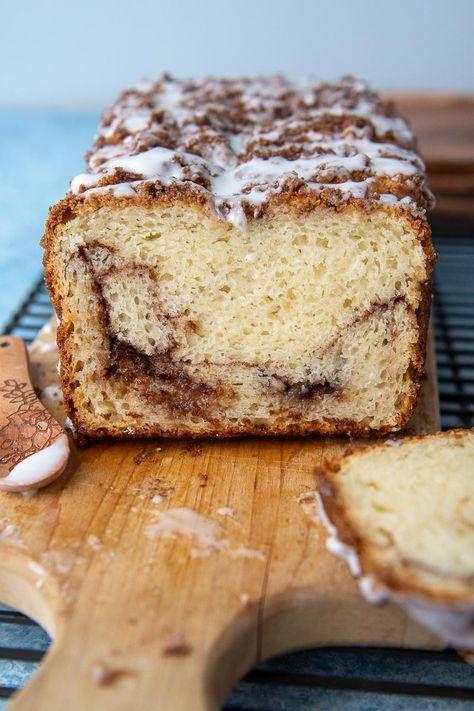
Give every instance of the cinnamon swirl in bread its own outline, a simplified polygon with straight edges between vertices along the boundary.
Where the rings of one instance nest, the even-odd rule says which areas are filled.
[[[58,330],[62,385],[68,414],[78,432],[89,436],[114,435],[224,436],[248,433],[264,434],[349,433],[355,435],[382,434],[402,428],[412,413],[423,368],[433,253],[425,211],[431,200],[413,136],[405,121],[362,82],[346,77],[337,83],[293,83],[283,78],[177,81],[167,76],[124,92],[104,118],[92,151],[87,156],[87,171],[73,179],[68,195],[51,209],[44,238],[46,279],[60,323]]]

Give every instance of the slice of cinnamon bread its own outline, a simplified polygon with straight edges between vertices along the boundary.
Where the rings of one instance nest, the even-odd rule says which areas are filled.
[[[237,80],[176,81],[166,77],[125,92],[104,118],[85,172],[73,179],[68,196],[51,210],[44,239],[46,279],[60,322],[58,333],[62,384],[68,414],[78,432],[92,436],[115,435],[221,436],[238,434],[386,433],[403,427],[413,411],[423,365],[430,296],[430,274],[434,258],[425,211],[431,199],[411,131],[395,110],[360,82],[348,78],[334,84],[315,83],[295,84],[281,78]]]
[[[347,561],[358,580],[362,592],[371,602],[394,601],[401,605],[408,613],[449,642],[460,647],[474,649],[474,430],[459,430],[398,440],[357,450],[317,470],[317,480],[319,496],[324,521],[330,533],[328,544],[330,550]]]

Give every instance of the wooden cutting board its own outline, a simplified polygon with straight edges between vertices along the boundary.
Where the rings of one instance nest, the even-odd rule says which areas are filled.
[[[393,606],[373,607],[364,602],[345,565],[325,550],[325,534],[314,506],[314,468],[325,457],[345,449],[349,440],[308,437],[203,441],[141,440],[117,442],[107,441],[75,451],[65,474],[56,483],[30,497],[2,492],[0,496],[0,600],[23,610],[47,629],[55,640],[39,670],[8,707],[13,711],[109,711],[123,710],[201,711],[219,708],[234,682],[253,666],[272,655],[299,648],[331,644],[388,645],[434,649],[443,645]],[[60,419],[64,417],[55,379],[54,330],[50,325],[31,350],[33,378],[47,407]],[[418,408],[409,428],[412,433],[439,429],[436,380],[431,337],[428,370]]]

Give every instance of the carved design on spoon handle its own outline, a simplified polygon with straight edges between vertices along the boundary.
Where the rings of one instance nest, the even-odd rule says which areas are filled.
[[[50,445],[61,432],[61,428],[50,418],[46,418],[43,406],[39,403],[32,387],[27,383],[7,378],[0,389],[3,398],[13,405],[17,404],[19,406],[7,416],[7,422],[0,430],[0,474],[6,464],[9,470],[25,458]]]
[[[21,339],[10,336],[0,336],[0,491],[22,491],[39,488],[51,482],[61,474],[67,463],[69,455],[68,439],[63,430],[38,399],[30,380],[28,357],[25,345]]]

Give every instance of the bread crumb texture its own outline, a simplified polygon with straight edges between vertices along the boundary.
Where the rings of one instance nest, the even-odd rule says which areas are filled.
[[[62,380],[69,414],[79,431],[92,434],[154,433],[203,435],[216,433],[342,431],[366,434],[370,431],[393,431],[405,423],[413,407],[423,362],[423,341],[427,323],[420,316],[426,301],[430,267],[417,225],[387,210],[372,211],[321,209],[302,215],[283,205],[242,231],[205,210],[179,203],[152,209],[138,205],[106,206],[81,211],[56,229],[48,250],[47,274],[55,305],[60,315],[59,338]]]
[[[445,434],[407,440],[399,447],[382,446],[355,453],[341,460],[340,471],[331,475],[338,506],[357,539],[363,563],[364,572],[373,572],[375,568],[389,583],[421,585],[430,594],[459,594],[474,598],[474,430],[455,430]]]

